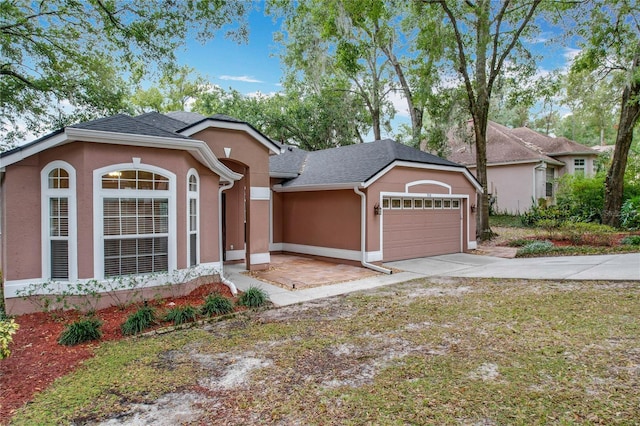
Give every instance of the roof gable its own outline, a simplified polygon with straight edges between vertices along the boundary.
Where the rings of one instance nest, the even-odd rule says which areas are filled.
[[[283,188],[331,187],[361,185],[374,178],[388,167],[398,162],[408,165],[429,165],[436,167],[456,169],[460,171],[466,171],[466,167],[388,139],[366,143],[350,145],[317,151],[308,152],[295,148],[286,148],[284,153],[271,158],[270,169],[272,177],[286,177],[285,174],[297,176],[281,184]]]
[[[537,145],[518,136],[512,129],[494,122],[490,121],[487,126],[487,162],[489,165],[493,164],[539,162],[543,161],[552,164],[560,165],[562,163],[546,154]],[[464,141],[459,137],[450,132],[449,139],[449,148],[452,152],[446,157],[450,160],[467,165],[476,165],[476,155],[475,144]]]

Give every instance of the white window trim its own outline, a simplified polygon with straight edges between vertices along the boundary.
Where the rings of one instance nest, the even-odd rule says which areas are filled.
[[[50,226],[50,198],[57,198],[66,197],[68,204],[68,262],[69,282],[77,281],[78,275],[77,246],[77,217],[76,194],[76,173],[75,168],[65,161],[55,160],[46,165],[41,171],[41,230],[42,264],[41,270],[43,282],[51,280],[51,265]],[[58,168],[63,169],[69,174],[69,189],[49,188],[49,182],[48,178],[51,171]]]
[[[200,207],[200,179],[197,170],[192,168],[188,171],[186,179],[186,191],[187,195],[186,210],[186,233],[187,237],[186,252],[186,267],[190,267],[191,252],[190,235],[191,237],[190,222],[190,200],[195,199],[196,201],[196,232],[195,230],[196,238],[196,265],[200,264]],[[191,191],[189,182],[192,175],[196,178],[196,191]]]
[[[130,163],[113,164],[93,171],[93,192],[94,248],[94,278],[100,280],[105,279],[104,268],[104,239],[103,202],[104,198],[167,198],[169,210],[168,224],[169,228],[168,237],[168,274],[177,269],[177,264],[176,189],[176,175],[168,170],[156,166],[137,163]],[[169,179],[169,190],[146,190],[124,189],[102,189],[102,176],[107,173],[120,170],[139,170],[151,172],[162,175]]]

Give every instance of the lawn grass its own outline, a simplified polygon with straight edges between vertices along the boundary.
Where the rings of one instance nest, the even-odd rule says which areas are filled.
[[[95,358],[42,393],[13,419],[15,424],[55,424],[95,420],[128,412],[136,402],[150,403],[164,394],[178,395],[199,390],[206,399],[193,422],[206,425],[224,420],[225,424],[558,424],[635,424],[640,415],[640,283],[568,282],[454,278],[435,280],[417,280],[390,287],[271,310],[248,313],[225,321],[158,337],[136,339],[101,345]]]
[[[521,222],[520,216],[512,215],[491,215],[489,218],[489,222],[491,227],[495,226],[502,227],[523,227],[522,220]]]

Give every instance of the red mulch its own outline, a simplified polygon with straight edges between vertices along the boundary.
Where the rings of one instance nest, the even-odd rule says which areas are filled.
[[[92,342],[69,347],[58,344],[57,341],[65,326],[83,315],[75,311],[65,311],[63,312],[26,314],[14,318],[20,327],[14,337],[10,348],[12,352],[9,358],[0,361],[0,423],[4,423],[25,403],[31,400],[36,393],[47,388],[54,380],[72,371],[85,360],[92,357],[100,342]],[[103,334],[101,341],[106,341],[122,339],[120,327],[128,315],[136,310],[138,306],[133,305],[126,308],[111,307],[98,311],[96,315],[103,323],[101,330]],[[161,308],[188,304],[194,306],[202,304],[206,295],[215,292],[229,298],[233,297],[228,287],[220,283],[211,283],[200,286],[187,296],[150,302],[154,306]],[[168,326],[169,322],[157,326]]]

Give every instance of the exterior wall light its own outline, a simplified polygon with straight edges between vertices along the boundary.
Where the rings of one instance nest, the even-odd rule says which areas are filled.
[[[379,203],[376,203],[374,207],[374,214],[377,215],[382,215],[382,209]]]
[[[472,213],[476,211],[476,206],[477,205],[473,204],[471,206],[470,204],[470,209]]]

